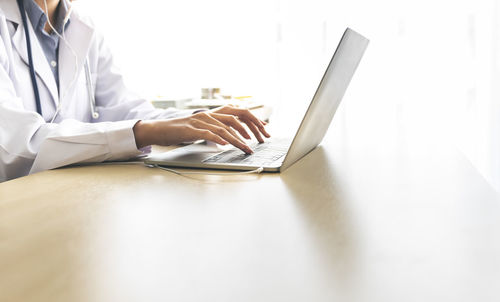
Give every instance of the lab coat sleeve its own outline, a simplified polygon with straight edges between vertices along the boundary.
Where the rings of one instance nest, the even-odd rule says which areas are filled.
[[[4,34],[0,43],[0,182],[43,170],[55,168],[75,163],[125,159],[142,153],[137,149],[132,131],[133,126],[138,120],[130,120],[118,122],[85,123],[69,119],[57,124],[47,124],[39,114],[24,109],[22,101],[17,95],[11,77],[15,77],[15,72],[10,65],[11,49],[7,48]]]
[[[115,65],[111,52],[104,42],[103,37],[96,33],[96,43],[92,46],[97,49],[90,54],[98,54],[98,58],[90,59],[91,63],[94,62],[94,66],[91,66],[95,79],[95,95],[97,107],[100,116],[97,122],[108,121],[117,121],[131,119],[165,119],[188,116],[192,114],[193,110],[180,110],[172,108],[166,109],[155,109],[150,102],[139,96],[127,89],[122,75],[119,70]],[[148,55],[145,53],[130,59],[133,60],[140,60],[140,56]]]
[[[141,154],[137,148],[133,137],[132,128],[136,120],[116,122],[107,122],[92,124],[69,119],[65,120],[59,124],[48,124],[37,114],[9,104],[3,97],[0,106],[0,181],[14,178],[41,171],[55,168],[75,163],[96,162],[126,159]]]

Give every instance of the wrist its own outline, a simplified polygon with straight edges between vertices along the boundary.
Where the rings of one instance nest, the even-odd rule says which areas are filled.
[[[144,121],[140,120],[134,125],[133,129],[136,145],[138,149],[148,146],[154,143],[152,141],[150,138],[151,136],[151,125],[148,121]]]

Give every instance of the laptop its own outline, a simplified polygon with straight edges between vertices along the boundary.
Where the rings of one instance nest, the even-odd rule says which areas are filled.
[[[213,143],[201,142],[178,148],[168,152],[150,155],[144,160],[146,164],[175,167],[235,170],[245,170],[249,171],[258,169],[268,172],[280,172],[286,169],[317,147],[324,137],[348,86],[369,43],[368,39],[348,27],[344,33],[311,101],[309,106],[294,137],[290,138],[270,139],[266,142],[250,145],[254,152],[253,154],[247,154],[236,148],[224,149]]]

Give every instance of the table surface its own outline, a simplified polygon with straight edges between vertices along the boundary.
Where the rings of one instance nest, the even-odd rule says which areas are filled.
[[[283,173],[233,176],[181,176],[139,165],[85,166],[47,171],[0,184],[0,301],[360,301],[500,301],[500,204],[498,194],[451,143],[411,128],[361,124],[342,117],[337,117],[322,145]]]

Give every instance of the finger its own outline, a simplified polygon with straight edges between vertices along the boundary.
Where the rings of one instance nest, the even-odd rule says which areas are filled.
[[[209,130],[205,129],[200,129],[194,128],[193,131],[195,133],[196,139],[201,139],[211,141],[217,143],[217,144],[226,145],[228,144],[228,142],[219,136],[215,134]]]
[[[231,127],[223,123],[216,118],[215,118],[211,115],[216,115],[213,113],[209,113],[211,114],[205,113],[199,116],[202,120],[210,124],[212,124],[216,126],[221,127],[227,130],[230,134],[238,139],[241,143],[245,144],[245,143],[234,131]]]
[[[255,124],[245,119],[242,119],[242,120],[252,132],[259,142],[262,143],[264,142],[264,139],[263,139],[259,130],[255,125]]]
[[[225,124],[237,130],[243,137],[247,139],[251,139],[250,135],[248,133],[241,123],[238,120],[235,116],[231,115],[224,114],[220,114],[213,113],[211,116]]]
[[[253,123],[260,133],[261,132],[265,136],[270,138],[270,134],[265,130],[263,123],[254,115],[247,109],[235,108],[236,107],[226,106],[219,108],[214,111],[215,113],[219,113],[235,115],[242,120],[245,120],[246,125],[249,125],[249,123]]]
[[[254,124],[262,134],[267,137],[268,137],[269,139],[270,135],[266,130],[263,123],[254,115],[247,109],[234,109],[240,112],[236,115]]]
[[[238,138],[234,136],[227,130],[224,127],[220,127],[200,120],[198,123],[197,127],[208,130],[220,137],[234,146],[240,149],[244,152],[250,154],[254,153],[253,152],[253,151],[249,146],[244,143]]]

